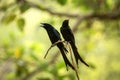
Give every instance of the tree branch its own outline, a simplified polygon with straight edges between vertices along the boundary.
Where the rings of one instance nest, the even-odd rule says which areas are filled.
[[[75,18],[79,16],[78,14],[71,14],[65,13],[61,13],[54,11],[53,11],[48,8],[43,7],[37,4],[27,1],[25,1],[26,3],[32,7],[39,9],[43,11],[47,12],[52,15],[61,16],[68,17]]]
[[[82,14],[74,14],[64,13],[53,11],[47,8],[40,6],[37,4],[27,1],[25,1],[26,3],[32,7],[36,8],[49,13],[49,14],[63,17],[75,18],[78,19],[78,18],[83,20],[86,19],[91,19],[96,18],[104,20],[109,19],[114,19],[112,20],[116,19],[120,19],[120,10],[117,10],[113,12],[109,13],[95,13],[80,15]]]
[[[120,11],[116,12],[118,11],[111,13],[105,13],[99,14],[101,13],[96,14],[92,13],[93,14],[80,15],[79,16],[76,21],[76,22],[73,27],[73,32],[77,32],[75,31],[77,30],[79,25],[83,20],[94,19],[94,18],[102,20],[115,20],[120,19]]]

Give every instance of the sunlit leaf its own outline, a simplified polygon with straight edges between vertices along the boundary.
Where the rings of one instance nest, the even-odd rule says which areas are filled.
[[[14,51],[15,58],[17,58],[17,59],[21,57],[21,52],[19,47],[16,47]]]
[[[82,4],[83,4],[84,1],[82,0],[72,0],[73,5],[76,6],[80,6]],[[80,5],[78,5],[78,4],[79,4]]]
[[[23,13],[29,9],[31,7],[29,5],[24,3],[24,4],[21,5],[20,8],[21,13]]]
[[[106,4],[108,8],[113,8],[114,5],[113,5],[115,1],[111,0],[106,0]]]
[[[59,64],[57,66],[58,69],[60,69],[64,67],[65,66],[63,62],[60,63],[59,61]]]
[[[23,75],[28,73],[28,69],[26,64],[24,64],[26,63],[22,61],[18,61],[16,64],[16,76],[19,77]]]
[[[23,30],[25,24],[25,20],[22,18],[21,18],[17,20],[17,24],[20,30]]]
[[[62,5],[65,5],[67,1],[68,0],[57,0],[58,3]]]
[[[8,14],[10,15],[6,15],[3,19],[3,22],[6,24],[8,24],[14,20],[16,16],[15,14]]]
[[[8,40],[7,39],[3,39],[3,44],[5,48],[8,48],[9,46],[10,45]]]

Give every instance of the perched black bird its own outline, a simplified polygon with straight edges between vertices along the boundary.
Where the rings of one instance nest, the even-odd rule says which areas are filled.
[[[66,42],[67,40],[70,44],[72,48],[74,55],[77,65],[78,65],[78,60],[79,60],[87,66],[89,66],[82,58],[79,54],[79,53],[75,44],[75,39],[71,29],[70,30],[69,24],[69,20],[64,20],[62,24],[62,27],[60,29],[61,32],[63,37],[65,40]]]
[[[42,25],[41,26],[46,29],[47,32],[51,42],[53,44],[58,41],[60,40],[61,41],[60,33],[51,25],[47,23],[41,23]],[[63,43],[61,42],[57,44],[57,46],[61,52],[63,58],[66,65],[66,68],[68,64],[73,70],[75,70],[72,64],[70,63],[65,54],[66,51],[67,53],[67,49],[65,48]]]

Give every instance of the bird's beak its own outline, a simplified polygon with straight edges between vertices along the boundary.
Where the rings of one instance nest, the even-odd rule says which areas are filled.
[[[44,27],[44,23],[40,23],[40,27]]]

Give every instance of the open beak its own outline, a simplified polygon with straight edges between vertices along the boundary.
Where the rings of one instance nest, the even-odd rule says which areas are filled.
[[[44,27],[44,23],[40,23],[40,27]]]

